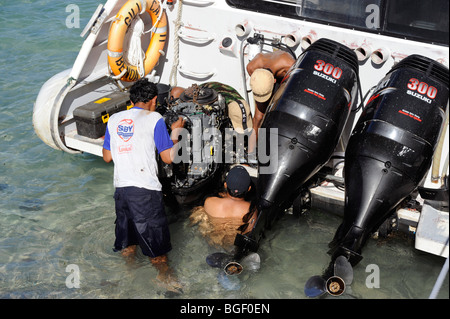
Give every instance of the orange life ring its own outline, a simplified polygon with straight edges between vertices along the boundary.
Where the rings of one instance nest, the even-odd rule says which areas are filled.
[[[161,9],[159,1],[155,0],[130,0],[124,4],[117,14],[116,19],[111,25],[109,33],[107,46],[108,62],[112,72],[116,77],[126,71],[121,78],[122,81],[131,82],[138,80],[140,76],[136,66],[130,65],[125,62],[123,55],[123,45],[125,38],[125,34],[135,17],[145,10],[150,16],[155,29],[146,52],[144,60],[145,75],[149,73],[156,65],[161,55],[160,50],[164,49],[167,33],[167,18],[165,12],[162,12],[159,22],[157,22]]]

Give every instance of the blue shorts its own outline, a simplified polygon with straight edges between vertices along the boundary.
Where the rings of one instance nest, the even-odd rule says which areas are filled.
[[[119,251],[131,245],[139,245],[144,255],[154,258],[165,254],[172,249],[167,218],[165,212],[163,201],[163,195],[161,191],[157,191],[134,187],[125,187],[121,188],[116,188],[114,196],[116,209],[115,236],[114,250]]]

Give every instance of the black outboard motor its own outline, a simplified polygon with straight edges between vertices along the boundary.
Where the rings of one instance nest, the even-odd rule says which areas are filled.
[[[358,61],[354,52],[346,46],[328,39],[319,39],[302,54],[290,70],[276,92],[266,112],[259,134],[259,140],[264,139],[268,144],[273,140],[277,141],[277,145],[267,146],[266,151],[270,149],[269,162],[263,164],[259,153],[259,174],[257,184],[257,199],[258,219],[252,231],[248,236],[237,235],[235,244],[241,252],[246,250],[256,251],[264,229],[269,228],[285,205],[289,203],[293,196],[297,196],[302,185],[328,162],[337,145],[352,108],[358,89]],[[277,134],[273,132],[272,128],[278,128]],[[269,173],[269,166],[274,169]]]
[[[361,250],[367,239],[390,215],[398,204],[416,189],[427,173],[431,165],[433,155],[445,118],[445,112],[449,97],[449,70],[440,63],[419,55],[411,55],[395,65],[379,83],[377,88],[369,100],[350,137],[345,155],[345,190],[346,194],[344,220],[338,229],[330,246],[333,261],[343,254],[354,267],[362,258]]]

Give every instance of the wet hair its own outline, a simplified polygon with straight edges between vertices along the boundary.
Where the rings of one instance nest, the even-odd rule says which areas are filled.
[[[141,102],[146,103],[153,99],[158,94],[158,90],[156,84],[151,82],[146,78],[141,78],[133,84],[129,91],[130,95],[130,99],[133,104],[135,104]]]

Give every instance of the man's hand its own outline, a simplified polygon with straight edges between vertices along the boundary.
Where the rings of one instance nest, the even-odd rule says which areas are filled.
[[[178,143],[178,138],[180,134],[180,132],[183,128],[185,124],[185,120],[181,117],[179,117],[177,121],[172,124],[171,127],[172,132],[171,134],[171,138],[174,144]],[[173,161],[175,157],[176,152],[178,152],[178,146],[175,144],[172,148],[164,150],[160,154],[162,161],[167,164],[171,164]]]
[[[180,128],[184,127],[185,121],[182,117],[178,117],[178,120],[171,125],[171,129],[172,131],[178,129],[176,128]]]
[[[184,126],[185,124],[185,120],[181,117],[179,117],[177,121],[172,124],[171,127],[172,132],[171,134],[171,138],[174,143],[174,144],[178,142],[178,138],[180,131]]]

